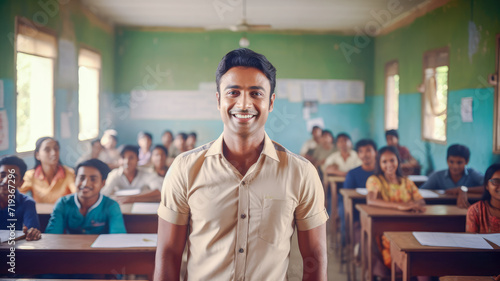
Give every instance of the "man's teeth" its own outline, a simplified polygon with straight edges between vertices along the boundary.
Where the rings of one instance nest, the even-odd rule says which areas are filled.
[[[253,115],[249,115],[235,114],[235,117],[239,118],[243,118],[244,119],[253,117]]]

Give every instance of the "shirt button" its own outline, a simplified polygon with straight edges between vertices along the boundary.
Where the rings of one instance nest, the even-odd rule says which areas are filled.
[[[246,218],[246,214],[241,214],[241,218],[244,219]]]
[[[242,248],[240,248],[239,251],[239,253],[244,253],[244,249]]]
[[[242,185],[245,185],[247,183],[244,181],[242,181]]]

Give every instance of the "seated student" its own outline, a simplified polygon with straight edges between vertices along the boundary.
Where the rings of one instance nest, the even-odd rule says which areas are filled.
[[[319,145],[322,134],[322,129],[318,126],[313,126],[311,134],[312,134],[312,138],[306,141],[301,148],[300,153],[301,156],[306,157],[306,155],[307,155],[311,156],[314,151],[315,148]]]
[[[370,176],[365,184],[368,191],[367,200],[367,204],[380,207],[389,208],[405,211],[421,212],[425,210],[425,202],[414,183],[402,174],[399,156],[396,147],[391,146],[387,146],[379,149],[376,159],[376,163],[374,175]],[[384,277],[389,276],[389,269],[391,266],[391,262],[389,246],[389,241],[383,236],[381,237],[376,237],[382,256],[377,255],[373,257],[373,274]]]
[[[169,150],[171,149],[171,146],[173,142],[173,134],[170,130],[166,130],[162,135],[161,139],[163,146]]]
[[[150,172],[138,168],[138,158],[139,150],[137,146],[129,145],[125,145],[120,152],[121,158],[121,166],[118,168],[111,171],[104,187],[102,190],[102,194],[109,196],[119,196],[124,195],[124,190],[128,190],[125,195],[136,195],[148,190],[152,176]],[[117,201],[121,201],[117,197]]]
[[[468,147],[458,144],[450,145],[447,151],[447,159],[448,169],[434,172],[420,188],[425,189],[444,189],[446,194],[455,195],[459,195],[463,185],[467,188],[469,193],[482,193],[484,189],[483,184],[483,175],[471,168],[466,166],[468,164],[470,157],[470,151]],[[462,201],[458,201],[459,205]]]
[[[150,162],[151,156],[152,136],[150,133],[146,132],[141,132],[138,134],[139,156],[138,166],[148,166],[152,163]]]
[[[466,232],[475,233],[500,233],[500,163],[497,163],[490,166],[487,170],[484,177],[484,191],[482,199],[469,207],[467,213]]]
[[[75,178],[73,169],[62,165],[59,158],[60,146],[58,141],[50,137],[43,137],[37,140],[34,153],[35,159],[35,165],[34,169],[26,171],[24,178],[24,182],[19,191],[23,193],[31,192],[32,196],[37,203],[55,203],[61,197],[72,193],[76,191],[74,183]]]
[[[315,148],[313,153],[311,157],[305,157],[310,160],[313,165],[317,167],[321,167],[325,162],[326,158],[332,154],[336,151],[336,148],[334,144],[334,137],[331,131],[327,130],[323,130],[319,145]]]
[[[101,143],[101,139],[96,139],[92,141],[91,141],[90,145],[91,143],[90,151],[84,154],[78,159],[77,163],[80,163],[87,160],[92,159],[98,159],[102,161],[106,160],[104,154],[101,153],[104,149]]]
[[[339,176],[346,176],[347,172],[352,169],[362,164],[356,152],[352,148],[352,142],[350,136],[346,133],[338,133],[336,140],[336,146],[338,150],[326,158],[324,165],[324,169],[325,173],[334,175]]]
[[[108,165],[110,169],[114,169],[119,167],[120,154],[117,148],[118,139],[116,130],[108,129],[103,134],[101,141],[101,145],[103,146],[103,150],[101,152],[101,157],[100,159]]]
[[[110,169],[105,163],[97,159],[90,159],[79,164],[76,168],[76,180],[77,192],[73,194],[60,198],[56,204],[46,229],[46,233],[61,234],[65,233],[70,234],[97,234],[120,233],[126,233],[125,227],[121,211],[117,202],[106,196],[103,196],[100,192],[104,185]]]
[[[169,156],[167,162],[167,166],[170,166],[173,162],[174,159],[180,154],[186,151],[187,151],[186,145],[187,135],[187,134],[183,132],[179,132],[176,136],[172,145],[169,149],[168,147]]]
[[[406,147],[399,144],[399,136],[397,130],[387,130],[385,135],[386,135],[387,146],[392,146],[397,148],[401,161],[401,167],[403,175],[420,175],[420,164],[415,160]]]
[[[186,141],[186,150],[191,150],[195,148],[196,147],[197,135],[195,132],[192,132],[188,134]]]
[[[156,145],[152,151],[151,161],[154,166],[148,167],[144,167],[138,168],[145,170],[152,174],[149,186],[151,191],[145,191],[140,194],[136,195],[126,196],[116,198],[121,203],[146,202],[160,202],[161,196],[161,190],[163,183],[164,178],[167,172],[168,168],[165,163],[168,154],[168,150],[162,145]]]
[[[16,230],[23,230],[26,234],[26,240],[39,240],[41,236],[39,219],[36,211],[35,202],[32,198],[20,193],[17,189],[23,184],[23,177],[27,169],[25,162],[21,159],[15,156],[6,156],[0,159],[0,230],[8,230],[8,227],[14,222]],[[16,222],[8,221],[11,219],[16,219]],[[12,212],[15,216],[9,216]],[[11,199],[10,205],[9,203],[9,199]],[[13,198],[14,203],[11,202]]]

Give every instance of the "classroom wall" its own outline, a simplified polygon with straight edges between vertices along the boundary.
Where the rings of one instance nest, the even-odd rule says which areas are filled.
[[[35,23],[35,26],[43,26],[56,32],[58,41],[58,56],[55,66],[55,129],[55,138],[61,142],[61,161],[65,164],[73,166],[77,159],[87,148],[86,144],[78,141],[78,58],[78,53],[80,46],[84,45],[100,52],[102,57],[101,84],[101,106],[100,111],[102,123],[101,127],[105,129],[108,125],[106,105],[108,101],[107,97],[113,93],[114,85],[114,28],[95,16],[82,6],[81,1],[57,0],[38,1],[34,0],[17,0],[15,1],[3,1],[0,5],[0,37],[3,38],[0,50],[2,62],[0,66],[0,77],[4,85],[4,108],[0,108],[0,110],[6,110],[8,118],[9,134],[9,149],[0,151],[0,155],[15,154],[16,114],[14,49],[13,40],[15,33],[15,16],[25,17]],[[69,137],[61,137],[61,115],[69,116]],[[32,153],[21,154],[27,163],[29,168],[33,167],[34,162]]]
[[[473,1],[472,20],[478,28],[480,38],[477,50],[469,56],[469,22],[471,18],[471,1],[455,0],[417,19],[412,23],[387,34],[375,38],[374,65],[374,95],[370,100],[372,111],[371,135],[380,143],[385,143],[384,134],[384,65],[395,58],[399,61],[400,89],[399,129],[400,143],[408,147],[423,166],[422,173],[428,173],[434,169],[446,169],[446,151],[448,146],[455,143],[466,144],[471,150],[470,165],[483,173],[491,163],[500,162],[500,156],[493,154],[493,120],[494,88],[486,83],[487,75],[495,72],[495,38],[500,32],[500,2],[495,0]],[[427,50],[449,46],[449,81],[447,135],[447,144],[443,145],[422,140],[421,129],[421,95],[416,89],[423,81],[422,57]],[[460,115],[460,104],[463,97],[473,97],[473,123],[462,123]]]
[[[120,143],[135,143],[137,134],[141,129],[153,133],[154,142],[160,142],[161,133],[167,128],[175,132],[184,131],[197,131],[199,138],[198,144],[202,144],[218,137],[222,131],[224,125],[218,120],[207,121],[203,120],[131,120],[126,102],[130,103],[130,90],[143,85],[143,78],[151,74],[150,69],[158,70],[165,75],[160,77],[152,90],[197,90],[199,83],[215,81],[215,70],[220,60],[227,52],[238,47],[238,42],[243,34],[223,31],[211,32],[155,30],[120,27],[116,33],[116,74],[115,79],[116,91],[115,100],[120,100],[120,116],[114,120],[120,136]],[[346,57],[340,46],[344,44],[354,45],[354,37],[326,34],[284,33],[249,33],[250,48],[265,55],[277,69],[277,78],[314,79],[355,79],[365,81],[365,94],[371,95],[373,87],[371,70],[373,66],[373,42],[367,45],[362,54]],[[294,152],[298,152],[302,144],[309,136],[303,116],[301,103],[290,102],[277,92],[274,112],[270,114],[266,130],[272,138]],[[369,109],[367,104],[323,104],[311,118],[323,117],[326,127],[334,132],[347,131],[356,139],[369,136],[370,129],[367,123]],[[214,92],[214,108],[216,103]]]

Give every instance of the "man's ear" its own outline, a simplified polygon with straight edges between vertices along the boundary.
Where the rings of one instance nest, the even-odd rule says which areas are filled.
[[[272,112],[274,107],[274,101],[276,96],[274,92],[271,96],[270,101],[269,112]]]
[[[220,110],[220,95],[217,91],[216,93],[217,103],[217,109]]]

